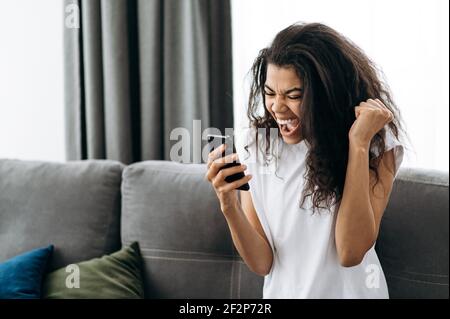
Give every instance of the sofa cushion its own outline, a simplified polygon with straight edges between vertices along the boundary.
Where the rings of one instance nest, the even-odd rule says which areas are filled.
[[[388,206],[384,214],[376,247],[386,277],[391,298],[449,298],[449,293],[448,279],[449,273],[449,186],[448,173],[418,169],[402,169],[394,185]]]
[[[50,269],[55,269],[70,264],[100,256],[120,249],[120,188],[123,165],[114,161],[104,161],[94,160],[63,163],[2,159],[0,165],[0,262],[26,251],[52,243],[55,247]]]
[[[35,249],[12,258],[0,264],[0,299],[39,299],[41,296],[41,291],[42,279],[44,276],[47,269],[48,261],[53,251],[53,246],[51,245],[46,247]]]
[[[226,221],[220,209],[217,198],[212,187],[204,178],[207,167],[203,164],[183,164],[165,161],[147,161],[128,166],[123,172],[121,237],[124,244],[134,241],[139,242],[144,260],[146,296],[152,298],[240,298],[240,293],[249,298],[262,296],[262,279],[249,271],[235,250]],[[248,277],[252,286],[241,287],[241,282],[246,282]]]
[[[47,275],[44,282],[42,297],[52,299],[140,299],[144,297],[144,292],[142,278],[142,262],[138,244],[135,242],[112,254],[75,264],[71,265],[69,269],[64,267],[53,272]]]

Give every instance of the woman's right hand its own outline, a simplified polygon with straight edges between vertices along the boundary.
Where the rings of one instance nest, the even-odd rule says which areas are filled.
[[[236,189],[249,181],[252,177],[250,174],[240,179],[230,183],[225,181],[226,177],[246,170],[246,165],[239,165],[222,169],[221,168],[227,164],[238,160],[238,155],[235,153],[222,157],[221,155],[225,150],[226,146],[223,143],[221,146],[209,153],[207,165],[208,170],[207,171],[205,177],[212,185],[220,202],[222,212],[225,214],[234,209],[238,201]]]

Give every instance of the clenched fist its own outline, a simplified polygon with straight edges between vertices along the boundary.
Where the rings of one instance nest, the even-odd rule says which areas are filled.
[[[393,113],[378,99],[369,99],[365,102],[361,102],[355,109],[355,114],[356,118],[349,132],[349,139],[351,144],[364,147],[369,147],[372,139],[383,127],[394,119]]]

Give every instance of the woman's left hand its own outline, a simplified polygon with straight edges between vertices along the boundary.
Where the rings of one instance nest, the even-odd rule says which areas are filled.
[[[361,102],[355,109],[355,114],[356,118],[349,132],[349,140],[351,144],[353,144],[364,147],[369,147],[372,139],[378,131],[379,131],[388,123],[394,119],[393,113],[378,99],[369,99],[365,102]]]

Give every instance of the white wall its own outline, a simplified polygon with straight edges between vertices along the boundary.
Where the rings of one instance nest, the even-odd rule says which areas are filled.
[[[241,120],[245,118],[246,96],[244,89],[244,78],[259,50],[268,45],[278,31],[297,21],[325,23],[347,36],[357,44],[382,68],[406,123],[406,127],[412,144],[412,149],[405,158],[404,165],[445,170],[449,170],[449,7],[448,0],[316,0],[312,1],[300,0],[232,0],[233,31],[233,55],[235,107],[235,125],[240,125]]]
[[[0,154],[0,158],[12,158],[65,161],[64,146],[63,63],[63,0],[0,0]]]

